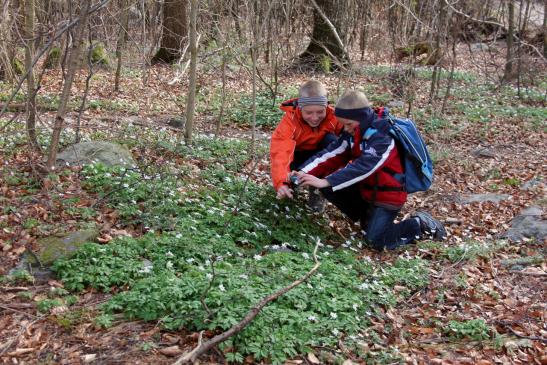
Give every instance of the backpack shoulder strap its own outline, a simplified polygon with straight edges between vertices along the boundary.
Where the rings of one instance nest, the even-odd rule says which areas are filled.
[[[373,128],[368,128],[365,132],[364,136],[363,137],[364,140],[367,140],[373,135],[377,132],[377,129]]]

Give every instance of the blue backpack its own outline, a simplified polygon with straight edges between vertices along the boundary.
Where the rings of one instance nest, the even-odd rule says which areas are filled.
[[[401,182],[404,188],[407,193],[412,193],[420,191],[426,191],[430,188],[433,178],[433,164],[429,154],[425,143],[413,121],[409,119],[403,119],[397,118],[389,114],[388,108],[383,108],[382,118],[386,119],[391,126],[389,133],[394,137],[400,154],[404,170],[404,175]]]

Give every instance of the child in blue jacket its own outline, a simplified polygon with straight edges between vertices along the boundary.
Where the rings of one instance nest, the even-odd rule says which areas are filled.
[[[388,132],[390,127],[389,123],[382,118],[384,108],[372,109],[365,95],[358,91],[347,91],[336,104],[335,115],[344,128],[344,132],[339,139],[305,162],[296,174],[301,185],[320,188],[325,197],[351,219],[360,222],[367,241],[376,249],[393,249],[429,235],[438,240],[446,238],[446,232],[441,222],[424,212],[418,212],[415,216],[397,223],[393,222],[407,199],[407,192],[396,177],[404,172],[395,140]]]

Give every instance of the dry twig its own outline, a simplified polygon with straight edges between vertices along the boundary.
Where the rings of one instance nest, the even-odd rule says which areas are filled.
[[[242,320],[226,331],[201,344],[198,341],[198,346],[190,352],[180,357],[173,365],[179,365],[190,362],[195,363],[198,357],[213,347],[240,332],[257,316],[263,307],[275,300],[295,287],[306,281],[309,278],[317,271],[320,265],[316,255],[320,243],[318,239],[313,252],[313,256],[315,263],[311,270],[306,273],[302,278],[298,279],[289,285],[262,299],[256,306],[252,308]]]

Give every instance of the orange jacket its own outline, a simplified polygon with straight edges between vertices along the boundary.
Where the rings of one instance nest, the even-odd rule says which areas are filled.
[[[285,113],[280,122],[274,131],[271,138],[270,151],[271,174],[274,188],[277,191],[281,185],[288,182],[288,175],[290,172],[290,165],[294,158],[294,151],[315,150],[326,134],[331,133],[339,135],[343,127],[337,120],[334,114],[334,109],[328,105],[326,116],[318,127],[312,128],[308,123],[303,120],[300,108],[297,107],[297,99],[291,99],[282,103],[280,109],[284,111]]]

